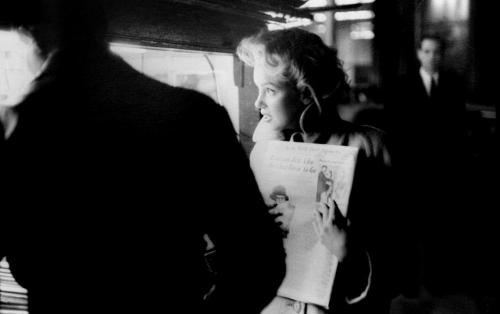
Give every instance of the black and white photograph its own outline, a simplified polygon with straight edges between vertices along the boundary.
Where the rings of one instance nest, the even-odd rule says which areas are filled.
[[[5,0],[0,2],[0,314],[126,314],[130,313],[267,314],[500,314],[500,256],[496,251],[500,230],[497,225],[499,162],[497,125],[499,56],[496,49],[498,1],[460,0]]]

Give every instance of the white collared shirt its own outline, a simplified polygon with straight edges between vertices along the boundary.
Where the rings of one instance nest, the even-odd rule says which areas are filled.
[[[431,79],[434,79],[435,84],[438,84],[439,75],[437,72],[433,74],[432,75],[427,72],[421,67],[420,68],[420,75],[424,84],[424,86],[428,95],[430,96],[431,83]]]

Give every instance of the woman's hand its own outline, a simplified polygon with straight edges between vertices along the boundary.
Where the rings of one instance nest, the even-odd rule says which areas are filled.
[[[344,259],[347,253],[347,241],[346,224],[343,223],[344,218],[338,209],[337,203],[333,200],[328,204],[321,202],[314,214],[313,224],[315,231],[319,238],[321,243],[333,254],[337,257],[340,263]],[[335,217],[336,215],[341,217]]]
[[[288,233],[289,231],[290,225],[294,212],[295,208],[294,205],[290,204],[289,202],[285,202],[277,205],[269,210],[269,212],[274,218],[275,223],[279,225],[280,228],[283,232]]]

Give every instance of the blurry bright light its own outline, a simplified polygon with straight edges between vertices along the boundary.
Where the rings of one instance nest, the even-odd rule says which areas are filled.
[[[39,71],[43,61],[37,53],[38,49],[33,40],[28,34],[14,30],[8,31],[4,31],[0,30],[0,106],[13,106],[19,103],[25,96],[29,89],[30,83]]]
[[[442,20],[444,19],[452,21],[460,21],[467,20],[469,16],[470,6],[470,0],[432,0],[430,4],[430,15],[433,20]]]
[[[284,29],[284,27],[282,25],[274,23],[267,23],[266,26],[269,31]]]
[[[314,17],[314,21],[320,23],[326,22],[327,21],[327,17],[326,14],[322,13],[316,13],[312,16]]]
[[[351,31],[350,35],[351,39],[356,40],[369,40],[374,38],[374,32],[370,30],[363,30],[361,31]]]
[[[274,30],[290,28],[299,27],[303,27],[311,25],[313,21],[307,18],[302,18],[294,17],[288,14],[284,14],[271,11],[267,11],[262,13],[264,13],[274,18],[279,18],[284,20],[284,22],[271,21],[266,25],[269,30]]]
[[[325,34],[327,29],[326,30],[326,26],[322,24],[321,24],[317,26],[317,32],[321,34]]]
[[[267,11],[263,12],[263,13],[268,15],[272,17],[273,18],[284,18],[284,14],[282,13],[271,11]]]
[[[362,22],[357,22],[352,24],[350,28],[351,29],[350,36],[352,40],[369,40],[374,38],[375,36],[373,31],[374,27],[372,22],[370,21],[360,21]]]
[[[0,51],[9,51],[24,52],[30,48],[30,44],[25,40],[23,40],[18,32],[12,31],[6,31],[0,30]]]
[[[309,0],[303,5],[299,8],[308,8],[319,7],[323,7],[328,5],[328,1],[326,0]]]
[[[147,50],[143,48],[130,45],[115,43],[111,43],[109,49],[113,52],[119,54],[123,53],[138,54],[143,54],[147,52]]]
[[[361,4],[368,3],[372,3],[376,1],[374,0],[335,0],[335,4],[340,6],[343,5]]]
[[[359,10],[357,11],[352,11],[336,12],[334,15],[335,20],[339,21],[356,20],[372,19],[375,15],[373,11],[369,10]]]
[[[267,26],[268,30],[274,30],[291,28],[298,27],[303,27],[311,25],[313,22],[309,19],[303,18],[299,18],[293,19],[294,18],[291,19],[285,23],[268,23]]]

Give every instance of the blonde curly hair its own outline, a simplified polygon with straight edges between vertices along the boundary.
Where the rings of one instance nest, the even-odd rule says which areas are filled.
[[[337,116],[337,105],[345,100],[349,92],[349,86],[346,73],[343,68],[341,60],[337,56],[337,51],[327,46],[318,35],[298,28],[271,31],[265,30],[241,40],[236,50],[237,55],[243,62],[252,67],[258,64],[264,65],[269,71],[273,71],[281,80],[295,88],[299,93],[303,93],[307,87],[311,87],[314,100],[317,106],[316,115],[322,120],[330,116]],[[314,111],[308,107],[305,111]]]

